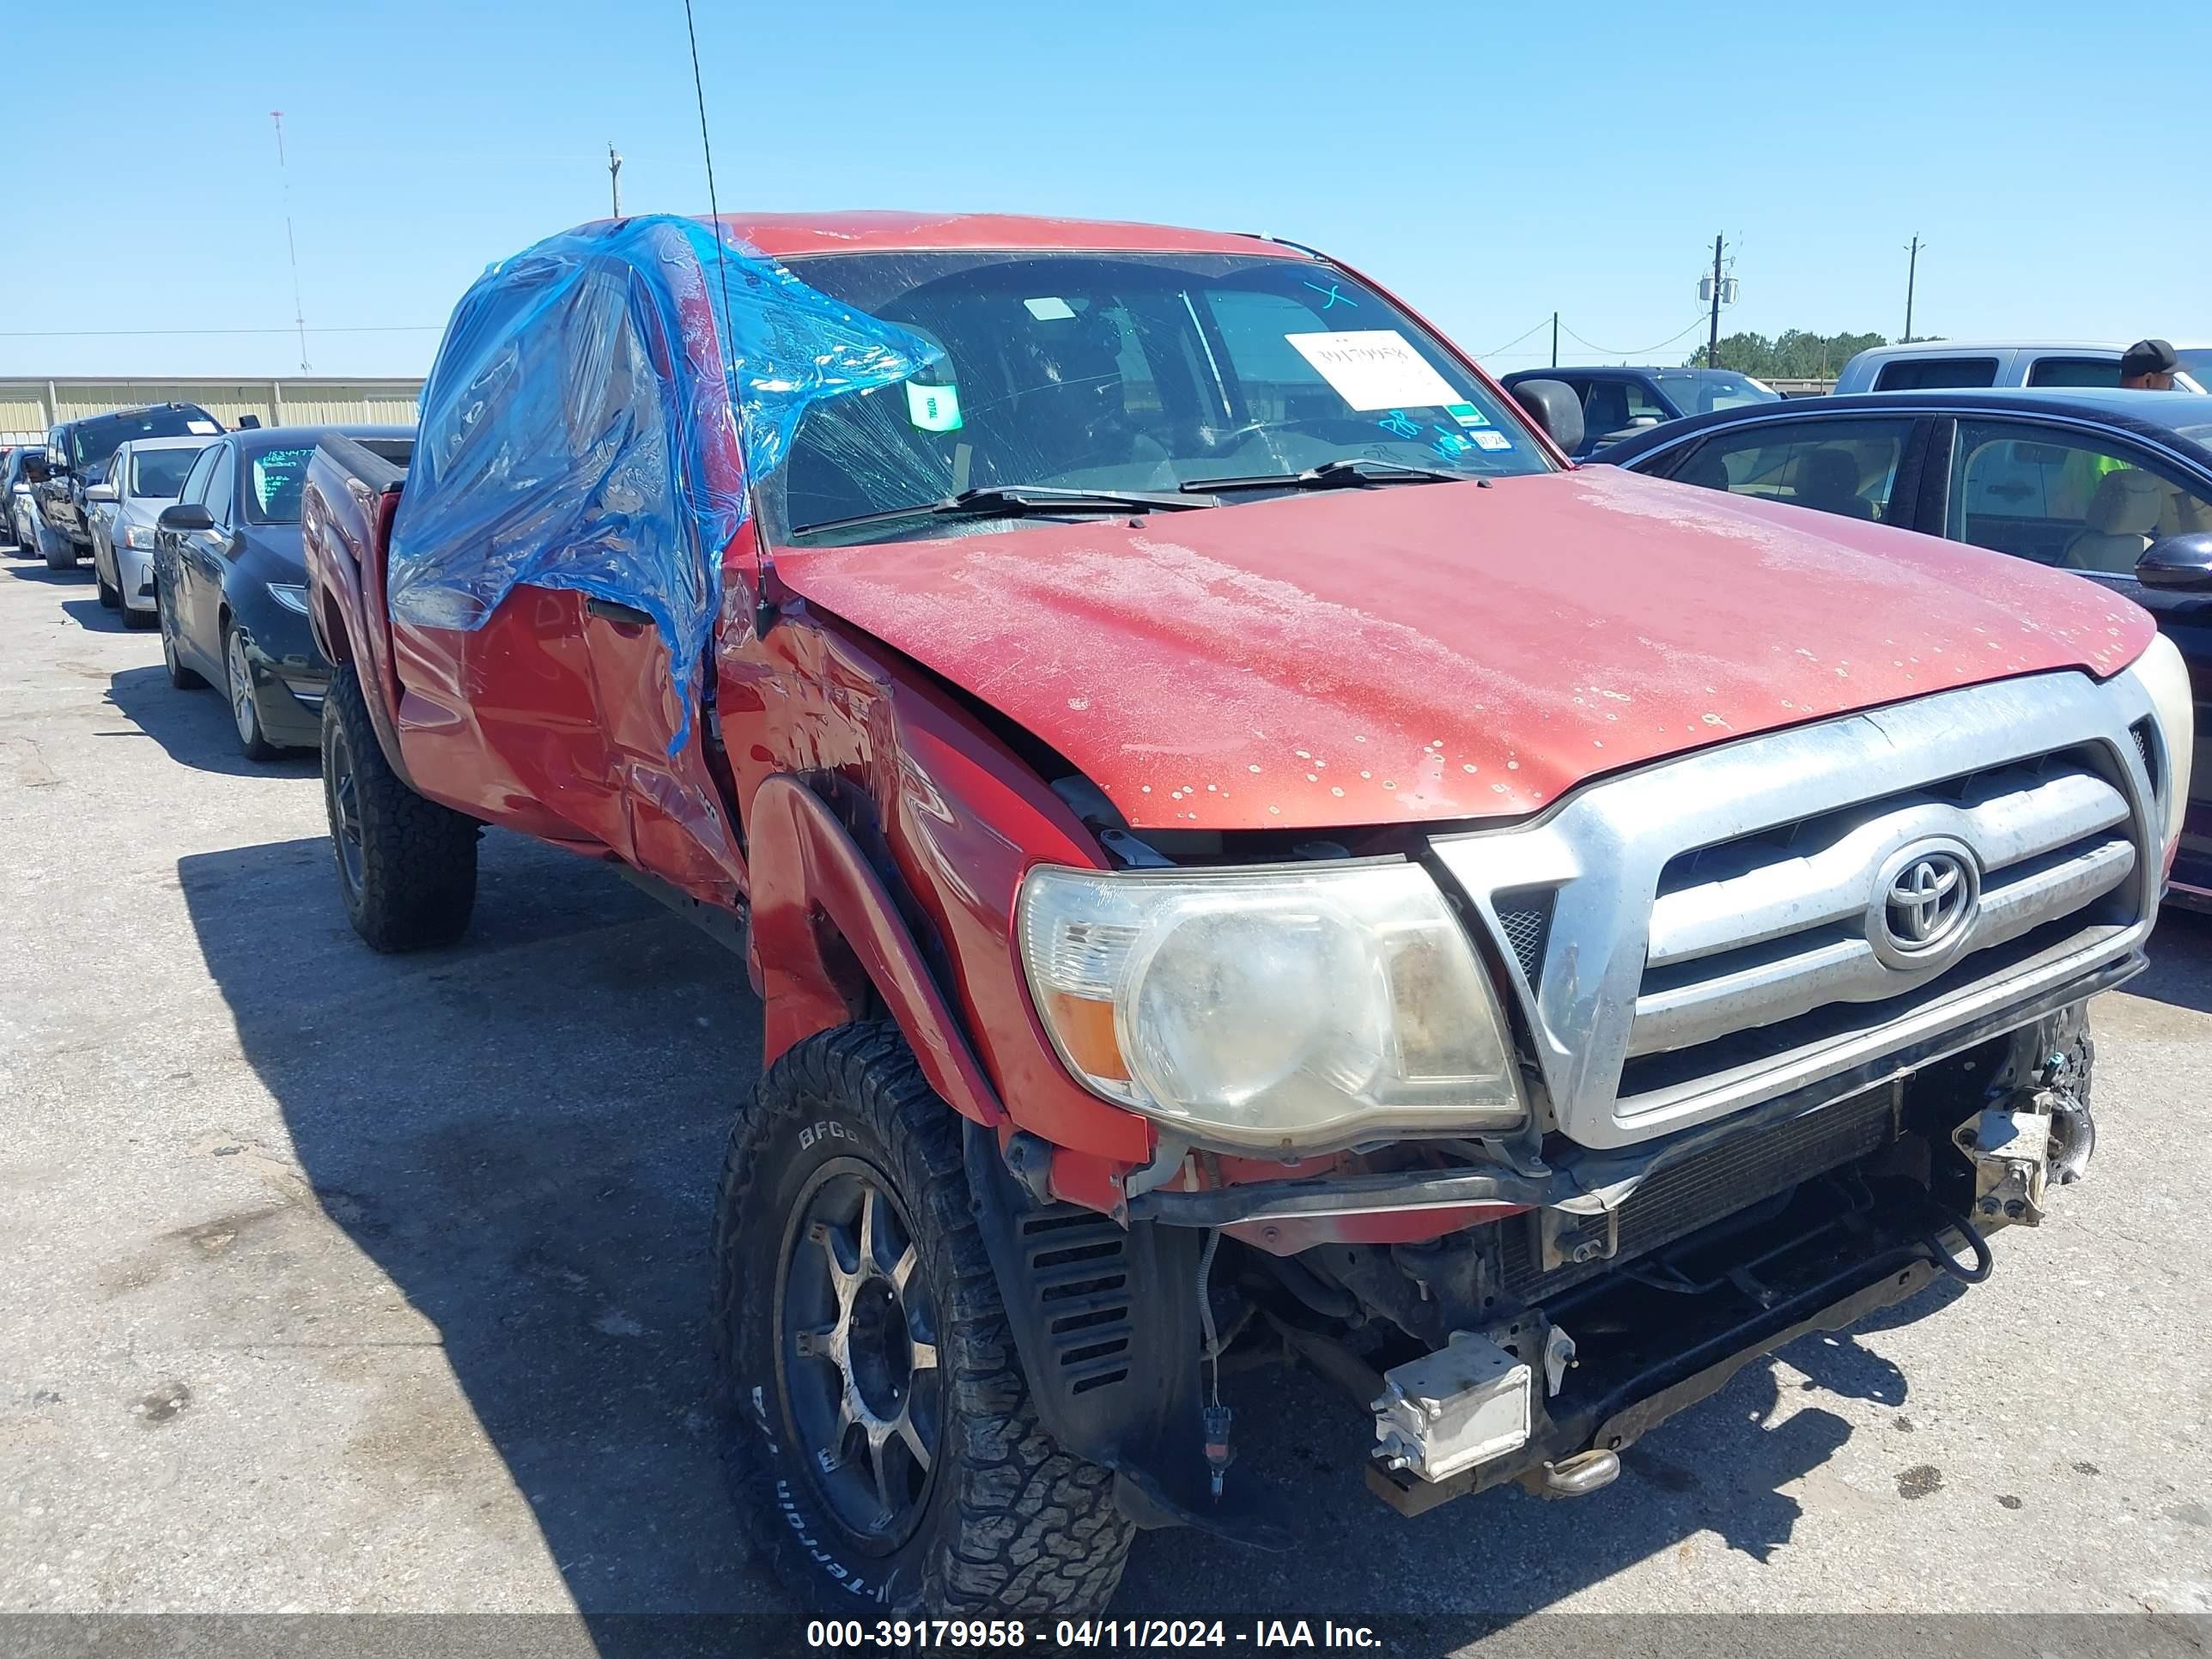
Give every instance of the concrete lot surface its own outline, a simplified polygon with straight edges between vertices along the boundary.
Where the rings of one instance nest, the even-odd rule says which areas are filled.
[[[403,959],[372,956],[339,910],[312,757],[258,767],[239,758],[220,695],[171,689],[152,633],[127,633],[94,600],[92,577],[0,554],[0,1611],[669,1613],[782,1607],[739,1542],[711,1445],[703,1312],[708,1196],[730,1110],[757,1073],[759,1018],[738,961],[601,868],[498,833],[487,838],[476,926],[457,949]],[[1502,1494],[1402,1522],[1368,1496],[1358,1475],[1368,1427],[1317,1384],[1283,1372],[1232,1374],[1241,1458],[1231,1478],[1275,1488],[1302,1541],[1291,1555],[1251,1555],[1187,1533],[1139,1540],[1117,1613],[1429,1613],[1479,1629],[1534,1611],[2212,1612],[2212,1253],[2202,1207],[2212,1137],[2212,927],[2170,915],[2150,974],[2099,1006],[2098,1158],[2042,1231],[2007,1232],[1987,1286],[1932,1291],[1847,1336],[1804,1340],[1650,1437],[1613,1488],[1575,1504]]]

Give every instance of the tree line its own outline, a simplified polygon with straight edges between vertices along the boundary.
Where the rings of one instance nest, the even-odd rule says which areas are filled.
[[[1719,342],[1718,366],[1760,378],[1797,379],[1832,379],[1848,359],[1862,350],[1890,343],[1877,332],[1824,334],[1792,329],[1771,338],[1756,332],[1741,332],[1723,337]],[[1708,367],[1708,350],[1702,345],[1686,361],[1686,367]]]

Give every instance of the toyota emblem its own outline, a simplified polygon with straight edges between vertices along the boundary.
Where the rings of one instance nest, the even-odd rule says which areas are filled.
[[[1893,968],[1919,969],[1953,956],[1965,943],[1979,902],[1978,865],[1966,848],[1955,842],[1923,842],[1900,850],[1884,863],[1869,908],[1868,933],[1878,956]]]

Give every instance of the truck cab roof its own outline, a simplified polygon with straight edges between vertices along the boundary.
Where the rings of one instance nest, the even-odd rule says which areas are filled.
[[[723,214],[717,219],[698,215],[765,254],[780,258],[832,252],[1034,249],[1059,251],[1223,253],[1303,259],[1317,257],[1303,247],[1258,235],[1108,221],[988,213],[942,213],[869,210],[823,212]]]

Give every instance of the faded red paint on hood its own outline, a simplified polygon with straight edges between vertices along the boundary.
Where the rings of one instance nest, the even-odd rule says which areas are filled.
[[[2146,614],[2087,580],[1950,543],[1597,468],[1495,482],[1352,489],[1170,514],[849,549],[779,550],[776,568],[788,586],[960,684],[1064,753],[1118,804],[1133,826],[1231,829],[1340,826],[1528,813],[1592,775],[1717,741],[1968,683],[2069,666],[2108,675],[2135,659],[2154,631]]]

